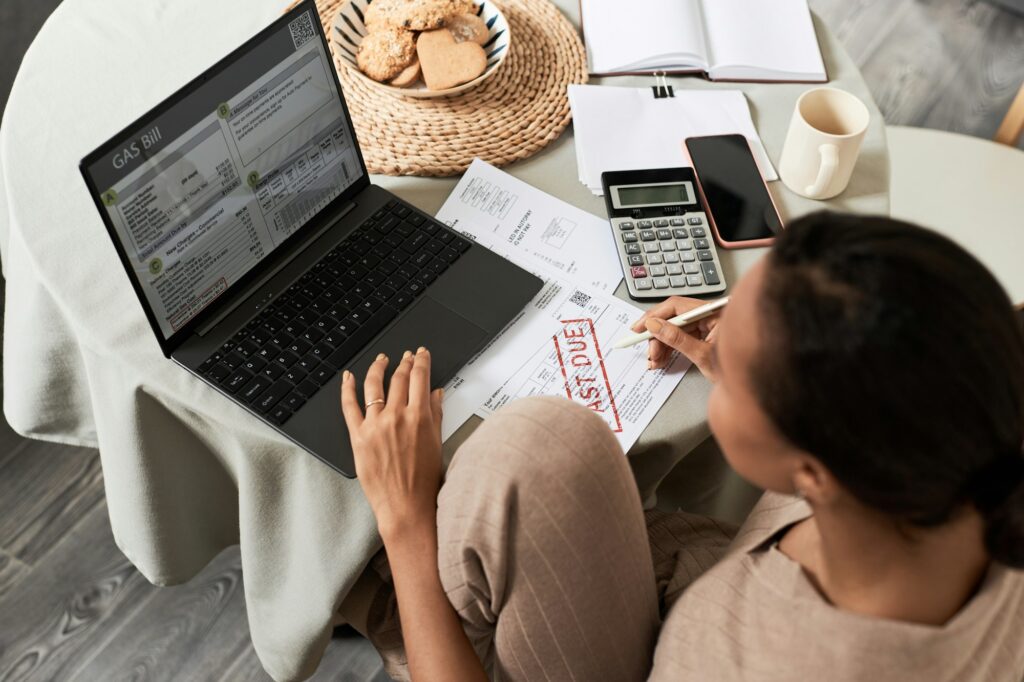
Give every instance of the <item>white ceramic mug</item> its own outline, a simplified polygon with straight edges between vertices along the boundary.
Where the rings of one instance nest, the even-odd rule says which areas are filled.
[[[779,173],[785,185],[798,194],[813,199],[827,199],[842,193],[848,185],[870,118],[868,110],[864,103],[854,95],[835,88],[823,87],[805,91],[797,101],[780,160]]]

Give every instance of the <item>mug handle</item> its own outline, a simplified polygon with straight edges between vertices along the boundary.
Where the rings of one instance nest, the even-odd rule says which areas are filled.
[[[817,178],[813,184],[806,187],[805,194],[813,198],[823,194],[826,188],[832,181],[838,166],[838,146],[831,144],[822,144],[818,149],[821,161]]]

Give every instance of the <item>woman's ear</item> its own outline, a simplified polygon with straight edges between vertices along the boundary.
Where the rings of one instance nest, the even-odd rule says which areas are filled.
[[[797,496],[804,498],[813,506],[824,506],[833,502],[840,493],[838,482],[828,469],[816,458],[803,453],[800,457],[792,477],[794,492]]]

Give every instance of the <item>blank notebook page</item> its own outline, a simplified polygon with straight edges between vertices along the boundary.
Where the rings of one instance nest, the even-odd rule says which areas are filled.
[[[825,80],[825,69],[806,0],[704,0],[703,5],[704,18],[708,28],[711,69],[709,74],[714,78],[729,78],[787,76],[795,80]]]
[[[707,68],[706,50],[697,0],[631,0],[627,2],[616,2],[612,0],[582,0],[582,22],[587,51],[588,65],[590,73],[608,73],[685,61],[689,67]]]

